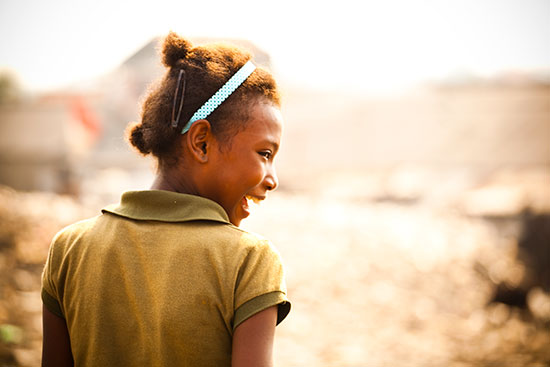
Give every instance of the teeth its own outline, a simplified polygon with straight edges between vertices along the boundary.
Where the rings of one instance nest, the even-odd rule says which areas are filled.
[[[247,200],[254,202],[255,204],[259,204],[260,203],[260,199],[257,198],[249,195],[246,195]]]

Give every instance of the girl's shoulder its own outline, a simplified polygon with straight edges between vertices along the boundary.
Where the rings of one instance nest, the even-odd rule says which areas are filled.
[[[79,237],[83,235],[94,227],[98,219],[102,215],[98,215],[91,218],[81,220],[66,226],[57,232],[53,238],[52,243],[59,242],[65,240],[69,240],[72,238]]]
[[[264,256],[272,257],[280,260],[281,257],[279,251],[271,241],[260,234],[253,232],[249,231],[236,227],[240,231],[241,235],[239,242],[241,247],[242,247],[250,254],[255,253]]]

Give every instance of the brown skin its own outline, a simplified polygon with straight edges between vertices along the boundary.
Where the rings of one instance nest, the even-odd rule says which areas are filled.
[[[236,329],[233,336],[232,357],[232,367],[273,367],[273,361],[272,353],[277,315],[277,306],[273,306],[252,316],[239,325]]]
[[[43,305],[43,342],[42,367],[70,367],[74,366],[73,358],[71,353],[71,349],[69,335],[66,323],[64,319],[52,313]]]
[[[237,133],[230,142],[220,142],[213,133],[210,124],[207,120],[200,120],[194,123],[188,133],[182,136],[180,140],[182,155],[177,166],[164,168],[158,174],[151,188],[202,196],[215,201],[223,207],[232,223],[237,226],[249,215],[246,195],[262,200],[266,198],[267,192],[276,189],[278,182],[274,167],[274,159],[279,147],[282,133],[282,120],[279,109],[273,104],[263,99],[252,103],[250,117],[244,128]],[[277,314],[277,306],[273,306],[254,315],[243,322],[237,327],[233,335],[232,360],[232,367],[269,367],[273,365],[272,353]],[[42,366],[73,366],[69,335],[65,321],[43,307],[43,325],[44,333]]]
[[[282,133],[282,120],[279,108],[263,99],[252,103],[250,117],[244,128],[235,135],[230,142],[219,141],[213,133],[210,124],[207,120],[197,120],[180,141],[182,156],[178,165],[164,168],[159,172],[151,188],[196,195],[208,198],[220,204],[225,210],[231,222],[236,226],[249,215],[244,198],[247,194],[261,200],[265,199],[268,191],[273,190],[279,185],[274,166],[274,159],[279,147]]]

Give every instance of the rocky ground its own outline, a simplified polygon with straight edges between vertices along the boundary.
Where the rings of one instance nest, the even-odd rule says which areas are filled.
[[[40,276],[52,236],[61,228],[77,219],[85,217],[92,214],[72,198],[43,193],[20,193],[5,187],[0,187],[0,366],[40,366],[40,360],[42,331],[41,318],[42,303],[40,296]]]
[[[531,218],[542,218],[543,228],[550,223],[545,215],[550,198],[548,171],[544,169],[526,174],[500,175],[480,186],[443,201],[437,191],[410,178],[420,176],[401,173],[383,178],[340,176],[309,192],[282,190],[259,206],[243,226],[271,238],[280,251],[287,265],[287,282],[293,310],[277,330],[275,357],[278,366],[406,367],[455,366],[541,367],[550,365],[550,288],[542,263],[533,260],[532,252],[525,244],[525,225]],[[51,238],[64,225],[95,214],[97,208],[89,203],[84,205],[71,198],[43,193],[22,193],[1,187],[0,192],[0,366],[38,366],[40,361],[41,332],[40,274]],[[538,256],[543,259],[549,255],[550,242],[543,229]]]

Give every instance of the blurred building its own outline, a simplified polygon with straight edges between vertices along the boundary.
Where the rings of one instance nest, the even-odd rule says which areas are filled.
[[[72,85],[62,90],[25,98],[11,98],[0,104],[0,184],[9,186],[19,190],[39,190],[78,195],[85,186],[86,191],[93,187],[99,190],[98,185],[85,184],[102,176],[100,172],[114,167],[129,174],[116,176],[119,181],[124,176],[127,181],[135,181],[135,177],[149,177],[151,170],[151,162],[142,158],[127,145],[124,135],[128,122],[139,120],[140,103],[148,86],[162,75],[164,68],[161,64],[158,52],[159,38],[155,38],[122,63],[118,68],[98,79],[91,82]],[[241,40],[226,40],[252,51],[257,63],[269,67],[270,56],[249,42]],[[195,45],[215,40],[206,38],[190,39]],[[112,179],[103,186],[113,186]],[[111,189],[115,191],[120,188],[115,184]]]
[[[66,193],[77,193],[73,174],[73,168],[89,151],[101,134],[101,125],[96,114],[98,99],[90,94],[86,96],[70,93],[51,93],[37,98],[22,100],[8,105],[4,104],[0,106],[0,183],[21,190],[39,190]]]

